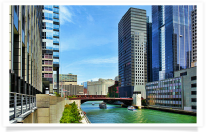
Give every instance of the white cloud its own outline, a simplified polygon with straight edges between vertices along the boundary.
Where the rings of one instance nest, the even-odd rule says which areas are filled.
[[[66,22],[74,23],[72,20],[72,16],[74,16],[74,14],[72,14],[71,10],[70,10],[65,6],[61,5],[60,8],[60,23],[63,24],[68,23]]]

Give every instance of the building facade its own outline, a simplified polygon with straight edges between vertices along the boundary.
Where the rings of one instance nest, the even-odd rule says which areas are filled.
[[[153,23],[149,22],[149,17],[147,17],[147,82],[152,82],[152,24]]]
[[[41,20],[42,14],[41,12],[42,6],[10,6],[10,19],[9,28],[10,26],[9,35],[11,36],[9,42],[9,69],[10,73],[15,74],[15,76],[21,80],[20,82],[25,83],[29,85],[34,88],[40,92],[42,92],[41,73],[41,55],[40,57],[41,51]]]
[[[119,96],[119,89],[118,85],[119,87],[118,81],[115,81],[115,84],[109,87],[108,88],[109,97],[114,97],[118,98]]]
[[[59,85],[60,89],[66,85],[71,85],[69,84],[73,85],[77,85],[77,75],[74,75],[70,73],[68,74],[59,74]],[[53,91],[56,92],[57,92],[57,74],[54,74],[54,86]]]
[[[183,98],[183,104],[184,104],[183,108],[184,110],[196,112],[197,106],[196,101],[197,103],[197,77],[196,70],[197,72],[197,67],[193,67],[191,68],[185,69],[173,72],[175,77],[180,76],[182,77],[182,89],[184,93],[183,96],[184,100]]]
[[[133,91],[141,91],[142,97],[146,98],[145,85],[147,81],[147,35],[146,14],[146,10],[139,9],[135,8],[130,8],[125,14],[120,21],[118,25],[118,61],[120,88],[119,86],[120,97],[132,97],[133,95]]]
[[[194,8],[194,6],[190,5],[180,5],[170,6],[167,5],[163,6],[152,6],[152,61],[152,81],[156,81],[174,77],[174,71],[190,68],[192,60],[191,59],[192,44],[191,23],[191,13]]]
[[[194,68],[190,68],[177,71],[174,72],[174,78],[170,78],[168,79],[151,82],[150,82],[146,84],[147,100],[147,104],[151,106],[167,107],[172,108],[176,108],[188,111],[191,111],[196,112],[197,107],[196,102],[197,102],[196,91],[197,84],[196,82],[197,78],[196,73],[196,67],[192,67]]]
[[[60,90],[60,93],[64,94],[65,96],[78,95],[84,95],[84,90],[83,85],[74,85],[70,84],[68,85],[63,85]]]
[[[9,102],[10,108],[10,115],[9,120],[12,120],[27,111],[25,110],[21,111],[14,108],[21,105],[25,105],[30,102],[35,104],[36,94],[42,93],[42,76],[41,63],[42,59],[41,57],[42,51],[41,42],[42,29],[41,31],[42,10],[42,6],[36,6],[31,5],[25,6],[16,5],[14,6],[9,6],[9,64],[9,94],[10,92],[9,98],[10,104]],[[26,110],[33,109],[33,105]]]
[[[183,109],[183,100],[182,79],[181,77],[175,77],[177,78],[172,78],[158,81],[150,82],[146,84],[147,98],[147,104],[151,106],[155,106],[170,107],[176,108]]]
[[[192,62],[191,67],[193,67],[197,66],[197,9],[195,5],[195,9],[192,11],[191,16],[192,31]]]
[[[59,66],[59,31],[60,27],[59,18],[59,6],[55,5],[44,5],[42,11],[42,75],[43,87],[45,88],[49,88],[49,93],[53,93],[53,77],[54,71],[56,72],[57,76],[57,93],[59,90]]]
[[[107,95],[108,91],[108,87],[112,86],[113,84],[114,86],[115,81],[111,79],[101,79],[101,78],[97,81],[89,82],[88,80],[87,85],[87,94],[90,95]]]

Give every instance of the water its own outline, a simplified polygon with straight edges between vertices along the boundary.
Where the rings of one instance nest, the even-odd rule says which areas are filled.
[[[92,123],[196,123],[196,116],[184,115],[183,114],[171,113],[162,111],[147,109],[138,109],[135,111],[130,111],[126,109],[128,108],[122,108],[121,105],[113,105],[107,104],[107,109],[100,109],[99,107],[99,103],[103,102],[101,101],[90,101],[83,103],[81,106],[82,110],[85,111],[87,116],[91,122]],[[95,103],[95,105],[92,105],[92,103]]]

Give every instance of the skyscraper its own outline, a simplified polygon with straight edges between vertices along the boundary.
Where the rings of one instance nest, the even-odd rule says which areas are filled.
[[[191,12],[194,8],[194,6],[183,5],[169,6],[165,5],[163,6],[152,6],[152,81],[156,81],[174,77],[174,71],[175,71],[192,67],[191,66],[191,52],[192,46],[191,48],[192,43],[191,24]]]
[[[133,95],[133,91],[141,91],[142,97],[146,98],[145,88],[145,84],[147,81],[147,46],[146,48],[147,38],[146,17],[146,10],[139,9],[135,8],[129,8],[129,9],[125,14],[120,21],[118,25],[118,55],[119,77],[120,84],[119,92],[119,96],[122,97],[132,97]]]
[[[197,66],[196,62],[197,64],[197,9],[195,5],[195,9],[192,11],[191,16],[192,31],[192,64],[191,65],[192,67]]]
[[[152,80],[152,24],[153,23],[149,22],[149,18],[147,15],[147,82],[151,82]]]
[[[57,73],[57,92],[59,92],[59,30],[60,26],[59,19],[59,6],[55,5],[45,5],[43,6],[42,15],[43,13],[42,22],[42,75],[43,87],[45,88],[49,88],[49,93],[53,93],[53,72],[56,71]]]
[[[41,31],[41,20],[42,16],[41,14],[42,6],[36,6],[32,5],[28,6],[22,6],[17,5],[13,6],[10,6],[10,20],[9,27],[10,25],[9,35],[11,36],[9,42],[9,56],[10,56],[9,60],[10,82],[10,92],[16,92],[26,94],[31,94],[31,90],[33,95],[35,90],[37,94],[38,93],[42,92],[42,84],[41,73],[42,75],[41,66]],[[29,93],[26,93],[28,89]]]
[[[20,115],[24,115],[30,111],[37,107],[36,104],[36,94],[42,93],[42,69],[41,65],[42,61],[42,55],[41,57],[42,51],[41,41],[42,29],[41,25],[42,13],[42,6],[32,5],[9,5],[9,38],[8,42],[9,48],[9,67],[7,70],[9,69],[9,120],[12,122],[17,119]]]

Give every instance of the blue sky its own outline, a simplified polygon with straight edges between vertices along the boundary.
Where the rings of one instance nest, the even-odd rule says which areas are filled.
[[[67,6],[63,5],[65,6],[60,6],[60,74],[64,74],[71,73],[77,76],[77,83],[80,84],[87,81],[92,80],[98,80],[98,78],[110,79],[114,79],[118,74],[118,23],[122,17],[130,7],[133,7],[147,10],[147,16],[151,17],[151,6],[147,5],[147,6],[94,6]]]

